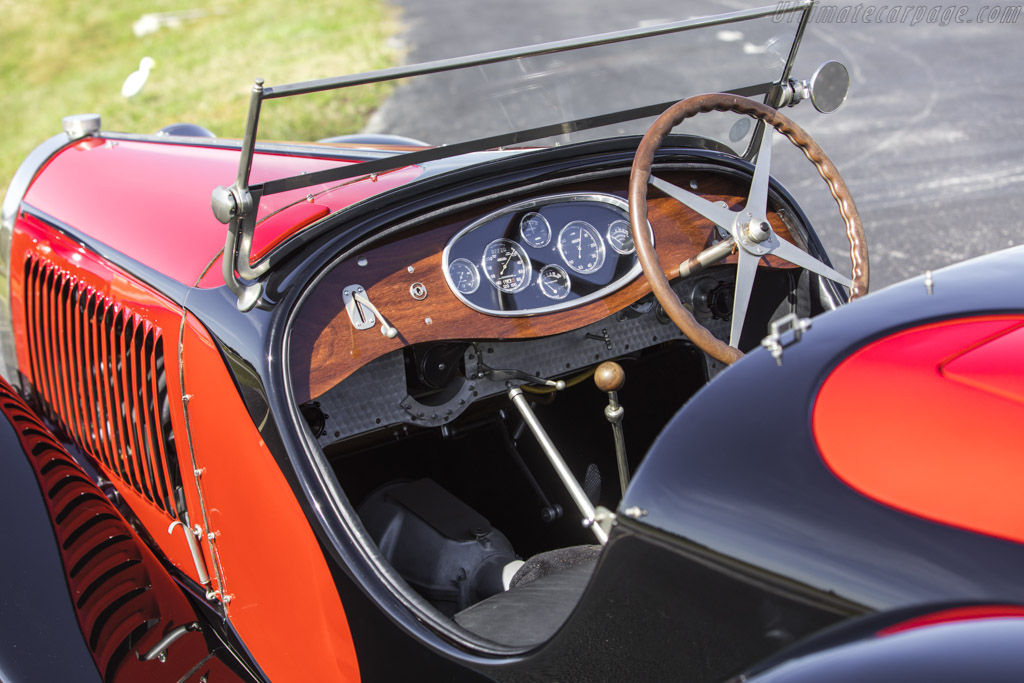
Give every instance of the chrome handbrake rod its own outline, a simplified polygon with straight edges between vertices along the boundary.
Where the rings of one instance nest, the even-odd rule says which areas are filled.
[[[595,519],[595,508],[572,473],[530,406],[521,388],[517,386],[509,390],[508,395],[528,426],[583,516],[583,523],[591,529],[601,545],[607,544],[608,534]]]

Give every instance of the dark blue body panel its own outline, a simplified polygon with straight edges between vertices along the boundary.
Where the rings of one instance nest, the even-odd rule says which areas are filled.
[[[3,587],[0,597],[0,679],[6,683],[25,681],[100,681],[100,676],[77,622],[50,518],[39,485],[16,432],[5,413],[0,412],[0,517],[5,521],[3,538],[5,549],[0,558],[0,583]]]
[[[705,554],[756,569],[767,580],[798,586],[812,595],[835,597],[873,611],[938,601],[1024,601],[1020,569],[1024,564],[1024,546],[907,514],[870,499],[845,485],[825,464],[815,444],[811,426],[812,407],[822,382],[837,364],[861,346],[900,329],[946,318],[1024,311],[1018,283],[1024,270],[1024,249],[1017,248],[936,272],[931,295],[920,278],[884,290],[817,319],[799,342],[786,349],[780,367],[765,350],[757,350],[728,369],[691,399],[660,435],[636,475],[620,509],[645,509],[641,522],[687,540]],[[872,428],[858,423],[856,405],[849,406],[850,430]]]
[[[872,636],[792,659],[749,680],[758,683],[817,683],[824,680],[833,683],[903,683],[907,681],[928,681],[932,683],[963,683],[969,681],[985,681],[989,683],[1015,683],[1021,680],[1024,669],[1024,618],[994,618],[947,623],[914,629],[880,637]]]

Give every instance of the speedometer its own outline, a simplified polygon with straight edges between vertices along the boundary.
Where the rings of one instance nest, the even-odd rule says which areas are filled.
[[[600,269],[605,260],[605,250],[603,238],[596,228],[583,220],[576,220],[568,223],[559,232],[557,245],[558,250],[564,261],[572,270],[582,274],[588,274],[593,273]]]
[[[489,282],[501,292],[510,293],[518,292],[528,285],[532,274],[532,269],[529,258],[521,245],[509,239],[500,238],[491,242],[485,247],[481,262],[482,269]]]

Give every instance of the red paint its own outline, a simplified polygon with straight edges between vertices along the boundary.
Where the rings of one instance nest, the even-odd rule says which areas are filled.
[[[302,201],[273,214],[260,224],[259,241],[254,240],[252,255],[252,261],[256,261],[266,253],[275,248],[291,234],[328,215],[329,211],[327,206]]]
[[[64,149],[47,163],[26,193],[25,202],[183,284],[193,285],[208,264],[223,247],[227,227],[215,220],[210,207],[210,194],[217,185],[230,186],[237,173],[239,151],[154,142],[111,141],[108,145],[90,139]],[[256,217],[263,218],[312,194],[317,204],[332,213],[362,199],[401,185],[419,176],[421,168],[410,167],[369,178],[317,185],[262,198]],[[250,181],[254,184],[299,174],[350,165],[354,162],[312,157],[256,154]],[[291,226],[272,220],[264,231],[258,227],[254,243],[258,250],[278,242],[304,225]]]
[[[946,362],[942,368],[943,375],[948,378],[1019,403],[1024,403],[1024,327],[1020,327],[988,341]]]
[[[95,255],[30,216],[17,221],[12,235],[10,281],[12,327],[17,340],[28,340],[31,322],[28,317],[30,306],[25,296],[26,276],[24,265],[31,256],[64,273],[64,279],[115,302],[114,309],[122,313],[126,306],[147,326],[163,329],[164,363],[172,429],[177,436],[182,483],[188,509],[199,510],[187,449],[178,374],[177,340],[182,311],[175,304],[110,266]],[[111,467],[124,453],[122,436],[102,427],[97,435],[88,429],[73,429],[74,425],[87,424],[104,425],[108,411],[96,415],[77,397],[89,395],[88,382],[82,382],[77,374],[61,390],[49,389],[55,411],[54,420],[65,426],[105,478],[113,482],[145,529],[165,530],[172,520],[168,514],[130,484],[130,480]],[[179,569],[197,581],[197,571],[181,531],[173,535],[154,533],[153,537],[167,557]],[[42,393],[49,375],[33,376],[32,368],[46,367],[37,353],[34,358],[28,343],[17,343],[16,348],[19,369]],[[52,297],[37,297],[37,305],[31,307],[33,315],[45,316],[51,327],[60,330],[69,323],[66,315],[53,320],[58,310]],[[93,343],[80,348],[90,366],[109,351],[110,338],[93,337]],[[92,390],[104,394],[99,398],[107,407],[117,400],[111,387],[93,383]],[[66,343],[67,334],[60,337]]]
[[[883,637],[920,628],[934,625],[994,618],[1024,618],[1024,607],[995,605],[983,605],[954,608],[918,616],[888,627],[877,632],[876,636]]]
[[[420,176],[423,168],[412,166],[377,174],[370,178],[359,178],[312,186],[286,192],[261,199],[252,251],[254,262],[289,237],[319,218],[311,218],[313,214],[334,212],[385,191],[404,185]],[[314,202],[307,202],[310,194],[315,197]],[[279,215],[285,215],[285,220],[278,219]]]
[[[227,610],[230,621],[267,676],[276,683],[291,681],[359,681],[359,670],[346,616],[329,568],[314,533],[292,491],[240,399],[221,356],[204,327],[189,314],[185,333],[183,366],[187,393],[192,395],[188,408],[198,466],[203,469],[202,485],[208,511],[210,528],[223,572],[224,588],[231,597]]]
[[[218,550],[223,587],[231,598],[225,607],[232,624],[264,671],[275,681],[340,680],[359,681],[359,670],[348,624],[331,572],[302,510],[246,410],[218,350],[202,325],[190,317],[184,331],[184,363],[179,365],[177,347],[183,312],[179,307],[30,216],[18,219],[12,237],[11,300],[13,329],[17,340],[28,335],[25,263],[32,256],[62,271],[65,278],[117,302],[119,312],[127,308],[145,324],[163,330],[166,385],[186,501],[192,524],[204,524],[192,469],[199,467],[213,540],[204,538],[201,551],[215,589],[220,589],[210,548]],[[166,534],[170,521],[168,514],[134,488],[129,477],[114,469],[114,459],[104,460],[102,449],[108,447],[113,458],[123,459],[123,441],[97,445],[87,435],[85,449],[103,476],[113,482],[139,521],[177,569],[197,580],[194,564],[181,529]],[[103,421],[102,415],[83,417],[76,397],[81,390],[66,391],[76,383],[78,375],[64,383],[64,391],[52,391],[60,423],[70,426],[89,420]],[[192,464],[179,377],[183,367],[190,400],[188,411],[197,463]],[[17,344],[19,368],[34,383],[41,379],[31,376],[32,361],[28,343]],[[55,313],[61,309],[48,296],[41,308]],[[57,329],[69,319],[65,316],[51,322]]]
[[[853,489],[884,504],[928,519],[1024,544],[1024,497],[1020,494],[1024,473],[1024,443],[1018,430],[1024,422],[1024,315],[975,317],[941,322],[906,330],[869,344],[842,362],[824,382],[813,409],[812,428],[820,452],[832,471]]]

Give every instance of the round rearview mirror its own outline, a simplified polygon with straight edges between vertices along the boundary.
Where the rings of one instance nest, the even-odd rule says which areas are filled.
[[[844,65],[836,61],[827,61],[819,67],[811,77],[809,84],[811,102],[818,111],[824,113],[831,113],[840,107],[844,102],[849,91],[850,80],[848,71]]]

